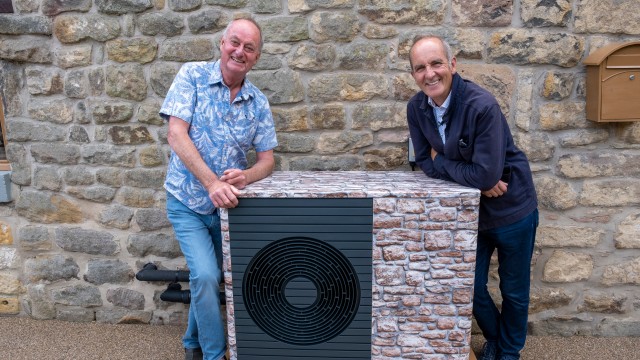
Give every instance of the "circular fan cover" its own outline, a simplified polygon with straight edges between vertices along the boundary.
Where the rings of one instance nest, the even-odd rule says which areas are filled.
[[[288,238],[272,242],[260,250],[252,259],[245,272],[243,282],[243,300],[248,314],[263,332],[282,342],[297,345],[312,345],[328,341],[341,333],[350,324],[357,312],[360,301],[360,284],[355,270],[346,257],[336,248],[325,242],[309,238]],[[310,299],[302,304],[292,304],[289,300],[292,296],[291,283],[306,283],[315,288],[315,299]]]

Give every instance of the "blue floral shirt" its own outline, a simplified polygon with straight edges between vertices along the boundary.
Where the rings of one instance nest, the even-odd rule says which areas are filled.
[[[190,124],[189,135],[206,164],[218,177],[222,176],[224,171],[231,168],[246,169],[248,165],[247,152],[252,146],[258,152],[268,151],[277,146],[276,133],[267,97],[246,78],[236,98],[230,103],[230,91],[223,81],[219,61],[213,62],[193,62],[184,64],[176,76],[168,92],[159,114],[167,121],[171,115],[179,118]],[[208,192],[191,172],[186,167],[172,150],[164,185],[165,189],[193,211],[202,214],[214,213],[215,208],[208,196]]]

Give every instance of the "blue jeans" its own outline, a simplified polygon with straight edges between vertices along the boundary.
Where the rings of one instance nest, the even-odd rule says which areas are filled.
[[[187,207],[167,191],[167,215],[172,225],[190,271],[190,285],[191,299],[187,329],[183,339],[184,348],[202,348],[205,360],[218,360],[226,353],[226,339],[220,306],[219,289],[222,278],[221,264],[222,266],[221,233],[220,220],[218,212],[207,215],[198,214]]]
[[[539,219],[538,209],[516,223],[478,233],[476,265],[473,306],[473,314],[486,340],[497,345],[498,354],[519,358],[520,350],[524,347],[526,339],[530,288],[530,266],[535,240],[536,231]],[[487,289],[488,273],[493,250],[497,248],[499,265],[498,270],[500,281],[500,290],[503,299],[501,313],[497,308]]]

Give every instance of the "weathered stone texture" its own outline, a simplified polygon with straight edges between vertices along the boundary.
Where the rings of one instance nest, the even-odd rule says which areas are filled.
[[[316,148],[318,154],[336,154],[346,152],[348,152],[371,145],[373,142],[373,137],[370,133],[352,132],[342,132],[338,133],[325,133],[320,136]]]
[[[346,111],[344,106],[339,104],[329,104],[325,105],[320,105],[311,108],[310,117],[310,129],[329,129],[340,130],[345,128],[346,124]]]
[[[21,38],[4,37],[0,39],[0,59],[5,60],[29,63],[50,64],[53,59],[53,55],[51,51],[51,42],[49,38],[33,36],[29,37],[19,37]]]
[[[340,69],[353,70],[358,70],[364,68],[368,69],[372,71],[379,70],[383,70],[386,64],[386,59],[389,49],[386,45],[378,44],[370,44],[366,42],[354,42],[344,46],[338,53],[338,60]]]
[[[49,233],[48,228],[43,226],[33,225],[26,225],[28,226],[21,227],[18,232],[18,238],[20,243],[20,247],[26,250],[37,251],[43,251],[50,250],[52,246],[52,238]]]
[[[623,221],[618,224],[617,230],[614,236],[615,245],[617,249],[640,249],[640,213],[634,213],[627,216]]]
[[[565,134],[560,137],[560,146],[569,148],[572,147],[576,147],[594,144],[604,142],[610,138],[609,133],[606,129],[586,129],[582,130],[579,130],[572,133]]]
[[[108,283],[113,284],[125,284],[131,281],[134,277],[134,273],[130,266],[120,260],[96,259],[90,259],[87,266],[87,271],[83,278],[88,282],[97,285]]]
[[[548,288],[544,289],[532,288],[531,291],[530,300],[529,313],[537,313],[543,311],[562,307],[568,305],[573,298],[572,294],[567,294],[563,288]]]
[[[62,92],[63,86],[63,79],[61,71],[57,69],[48,68],[37,66],[26,68],[25,73],[27,82],[27,86],[30,93],[36,95],[40,94],[45,95],[50,95]]]
[[[7,247],[0,247],[0,270],[13,269],[17,266],[21,259],[17,252],[17,248]]]
[[[41,35],[51,35],[52,22],[49,17],[26,15],[21,16],[5,14],[0,14],[0,33],[10,35],[34,34]]]
[[[159,256],[169,258],[176,258],[182,255],[179,245],[175,237],[162,233],[147,233],[143,234],[131,234],[128,239],[127,251],[132,255],[138,257],[142,257],[150,255]]]
[[[596,0],[583,0],[578,3],[575,15],[575,31],[579,33],[601,33],[630,34],[635,35],[640,34],[640,15],[637,11],[631,10],[638,6],[636,0],[606,0],[602,1]]]
[[[462,64],[458,69],[459,74],[464,77],[475,82],[488,90],[494,95],[506,117],[509,117],[511,113],[511,102],[516,86],[516,76],[512,69],[505,66],[497,65],[466,65]]]
[[[580,204],[587,206],[612,206],[635,205],[640,204],[640,183],[635,180],[593,180],[585,181],[583,185],[583,190],[580,199]]]
[[[587,294],[584,298],[584,302],[578,307],[578,311],[583,312],[594,312],[612,314],[620,314],[625,313],[625,305],[627,298],[625,297],[619,297],[614,295],[600,294],[592,295],[594,294]]]
[[[560,103],[548,103],[541,106],[539,110],[540,114],[539,124],[542,130],[560,130],[591,127],[594,124],[585,119],[585,107],[584,103],[570,102],[562,102]]]
[[[563,176],[570,178],[600,177],[621,176],[636,176],[640,174],[640,156],[628,153],[606,154],[599,154],[589,153],[587,154],[574,154],[561,156],[558,160],[558,169]]]
[[[489,26],[500,27],[510,25],[513,11],[513,2],[509,0],[491,1],[486,1],[452,0],[453,10],[452,18],[458,26],[480,26],[485,27]]]
[[[181,62],[192,61],[201,61],[210,60],[215,57],[216,51],[216,47],[211,39],[198,37],[194,38],[188,37],[182,37],[178,38],[170,38],[161,43],[158,54],[158,58],[165,61],[177,61]]]
[[[594,248],[605,238],[605,231],[587,227],[567,226],[559,226],[547,225],[545,226],[540,226],[537,231],[536,240],[537,245],[543,247],[567,247]]]
[[[316,147],[316,139],[311,135],[306,134],[290,133],[278,133],[278,140],[279,144],[276,150],[280,152],[287,153],[305,153],[313,151]]]
[[[309,98],[314,102],[339,101],[358,101],[369,100],[377,96],[386,96],[387,81],[382,75],[356,74],[346,74],[344,75],[332,75],[320,76],[312,78],[309,83]]]
[[[43,0],[41,5],[41,9],[44,14],[50,16],[56,15],[65,12],[75,11],[86,12],[90,10],[92,1],[88,0],[70,0],[65,1],[53,0]]]
[[[154,60],[157,52],[157,42],[152,38],[131,38],[129,39],[116,39],[106,42],[106,52],[109,59],[122,63],[127,62],[138,62],[144,64]]]
[[[25,292],[25,290],[21,283],[19,279],[14,276],[8,275],[0,275],[0,294],[13,295],[17,295],[21,293]]]
[[[295,16],[291,17],[280,17],[272,18],[264,22],[262,28],[265,37],[277,42],[298,41],[309,39],[309,33],[307,19],[304,17]]]
[[[72,257],[65,257],[61,255],[55,255],[51,256],[47,255],[43,255],[32,259],[27,259],[25,262],[25,273],[27,281],[34,283],[42,281],[52,282],[62,280],[68,280],[74,278],[78,279],[79,267]]]
[[[249,78],[252,83],[261,89],[268,98],[271,104],[285,104],[301,102],[304,98],[305,93],[301,78],[299,73],[289,70],[279,70],[275,72],[256,72],[250,73]]]
[[[75,14],[72,15],[65,14],[55,17],[53,25],[53,33],[60,42],[65,43],[76,43],[86,39],[90,39],[98,41],[107,41],[115,38],[120,34],[121,30],[119,22],[114,18],[102,15],[96,14],[79,15]]]
[[[111,256],[117,254],[120,249],[112,234],[108,232],[84,229],[76,227],[60,227],[55,229],[55,243],[63,249],[70,252],[81,252],[94,255],[104,255]]]
[[[13,245],[13,236],[12,234],[11,225],[0,221],[0,245]]]
[[[538,0],[525,0],[521,2],[521,17],[526,27],[552,27],[557,26],[566,27],[570,19],[572,12],[572,5],[571,1],[565,0],[554,0],[550,1]]]
[[[544,266],[542,281],[556,283],[567,283],[588,280],[591,276],[594,266],[594,261],[591,255],[584,253],[571,252],[556,250],[549,259]]]
[[[107,94],[113,97],[118,97],[130,100],[141,101],[145,99],[147,95],[147,83],[145,79],[143,68],[139,65],[130,64],[132,65],[124,65],[108,66],[106,69],[106,90]]]
[[[501,63],[526,64],[548,64],[557,65],[563,67],[572,67],[576,65],[581,58],[584,48],[584,40],[580,37],[575,36],[569,33],[563,33],[545,34],[532,32],[524,30],[508,30],[493,33],[488,48],[488,56],[493,61]]]
[[[543,176],[534,178],[534,182],[537,193],[539,203],[544,207],[557,210],[564,210],[574,208],[578,203],[578,194],[569,183],[555,177],[547,176]]]
[[[132,12],[141,12],[152,7],[153,5],[151,0],[131,0],[123,1],[101,0],[95,0],[95,4],[96,4],[100,12],[108,14],[124,14]]]
[[[57,304],[88,307],[102,306],[103,302],[102,303],[101,295],[98,288],[90,285],[77,284],[51,290],[51,299]]]
[[[552,158],[555,152],[555,145],[551,137],[545,133],[535,133],[531,132],[527,133],[518,133],[513,134],[514,141],[517,147],[521,149],[526,154],[529,161],[533,162],[544,161]]]
[[[47,99],[49,100],[35,101],[29,104],[28,113],[33,118],[41,121],[45,121],[57,124],[65,124],[73,121],[73,104],[71,101],[64,99]]]
[[[182,17],[174,13],[163,13],[155,12],[153,13],[148,13],[142,14],[137,18],[136,22],[142,33],[149,36],[160,35],[173,36],[180,35],[184,27],[184,21]]]
[[[49,195],[45,193],[30,191],[28,192],[23,192],[16,204],[16,211],[22,216],[34,222],[47,223],[80,223],[84,218],[78,205],[64,197],[57,195]]]
[[[189,15],[187,19],[188,26],[190,31],[195,34],[214,33],[225,28],[229,20],[226,17],[224,13],[213,9],[205,9],[200,12],[195,14]]]
[[[618,264],[605,267],[602,277],[602,283],[609,286],[621,284],[632,285],[640,285],[640,257],[633,260]]]
[[[359,12],[364,15],[371,21],[382,24],[399,24],[414,23],[418,25],[431,26],[441,24],[444,20],[446,13],[445,1],[410,0],[388,1],[359,0]]]
[[[560,100],[565,99],[571,95],[574,83],[574,75],[570,73],[548,72],[544,78],[544,83],[541,94],[544,98],[551,100]]]
[[[64,69],[83,66],[87,66],[91,64],[92,45],[88,44],[81,44],[77,45],[71,45],[62,47],[57,49],[55,53],[56,63],[57,61],[58,66]]]
[[[117,306],[118,306],[133,310],[144,310],[144,305],[145,299],[143,294],[139,292],[132,290],[124,288],[117,288],[115,289],[110,289],[107,291],[106,298],[109,302]]]
[[[14,315],[19,314],[20,310],[19,302],[17,296],[0,296],[0,314],[7,315]]]
[[[352,41],[360,31],[361,24],[357,16],[350,12],[320,12],[313,14],[309,20],[310,30],[308,37],[317,43],[323,43],[331,41],[347,43]]]
[[[629,123],[623,124],[619,132],[619,136],[620,140],[630,144],[640,144],[640,122]]]

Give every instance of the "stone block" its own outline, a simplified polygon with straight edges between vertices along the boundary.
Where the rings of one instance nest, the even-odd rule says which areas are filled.
[[[17,296],[0,296],[0,314],[7,315],[14,315],[20,313],[20,307],[19,302]]]

